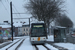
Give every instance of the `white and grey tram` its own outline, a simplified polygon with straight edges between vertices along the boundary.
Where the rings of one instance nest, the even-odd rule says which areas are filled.
[[[30,34],[30,38],[31,44],[44,44],[47,38],[47,32],[46,34],[45,24],[43,23],[32,23],[31,26]]]

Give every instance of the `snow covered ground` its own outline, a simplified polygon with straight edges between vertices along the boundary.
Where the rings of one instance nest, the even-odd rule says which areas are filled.
[[[8,42],[12,42],[12,43],[0,49],[0,50],[4,50],[16,42],[20,39],[23,38],[21,39],[28,38],[30,36],[24,36],[20,37],[13,37],[15,38],[19,38],[13,41],[14,42],[10,41]],[[4,43],[9,43],[7,42],[0,44],[1,45],[6,44]],[[16,46],[21,42],[21,40],[19,43],[15,45]],[[12,47],[14,48],[16,47]]]
[[[22,45],[21,46],[18,50],[33,50],[33,46],[31,44],[29,40],[29,38],[26,38]]]
[[[69,43],[55,43],[55,45],[57,45],[68,49],[69,50],[75,50],[75,44]]]
[[[20,37],[13,37],[16,38],[22,38],[22,39],[26,38],[22,44],[18,49],[19,50],[36,50],[34,46],[31,45],[30,41],[29,36],[24,36]],[[54,43],[55,45],[63,47],[68,49],[69,50],[75,50],[75,44],[69,43]],[[45,46],[47,46],[49,49],[54,50],[58,50],[58,49],[49,44],[46,43]],[[4,50],[8,47],[20,39],[17,39],[15,40],[10,44],[0,49],[0,50]],[[55,41],[53,39],[53,35],[52,35],[48,36],[47,42],[48,41]],[[48,50],[41,45],[38,45],[36,46],[40,49],[38,50]],[[14,44],[16,45],[12,47],[8,50],[13,50],[13,48],[15,48],[22,40],[16,44]]]
[[[38,45],[36,46],[40,49],[38,50],[47,50],[44,46],[40,45]]]
[[[20,39],[16,39],[18,40],[15,40],[10,44],[0,49],[0,50],[4,50],[10,46],[14,43]]]
[[[28,38],[30,36],[22,36],[18,37],[12,37],[15,39],[24,38]]]
[[[26,50],[24,49],[29,50],[35,50],[34,46],[31,45],[29,38],[26,38],[26,39],[18,50]],[[44,46],[40,45],[38,45],[36,46],[40,49],[38,50],[47,50]],[[55,50],[59,50],[54,47],[48,44],[44,44],[49,48]]]
[[[48,36],[46,37],[48,37],[47,41],[54,41],[54,36],[52,35]]]
[[[49,49],[54,50],[58,50],[58,49],[49,44],[45,44]]]
[[[18,43],[7,50],[15,50],[16,47],[20,44],[23,39],[18,42],[16,42]]]
[[[54,43],[55,45],[63,47],[68,49],[69,50],[75,50],[75,44],[69,43]],[[55,36],[52,35],[48,36],[47,42],[48,41],[54,41],[54,37]],[[50,46],[48,47],[53,49],[51,50],[58,50],[55,48],[51,48],[54,46]],[[47,43],[46,45],[48,45]]]
[[[0,43],[0,47],[1,46],[7,43],[11,43],[13,41],[7,41],[9,42]]]

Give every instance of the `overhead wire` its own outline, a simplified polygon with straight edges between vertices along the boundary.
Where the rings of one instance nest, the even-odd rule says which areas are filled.
[[[16,11],[12,8],[14,12]],[[17,13],[16,16],[18,17]]]
[[[13,6],[20,16],[21,17],[20,13],[18,11],[14,5],[13,3]],[[21,19],[20,22],[22,20],[23,21],[25,20]]]
[[[13,3],[12,5],[16,11],[18,13],[19,13],[15,6],[14,5]],[[21,17],[20,13],[19,16],[20,17]],[[20,18],[19,21],[21,21]],[[17,15],[17,14],[16,13],[16,15]]]
[[[3,2],[1,1],[2,4],[7,12],[9,13]]]
[[[8,8],[9,7],[9,3],[7,3]],[[5,2],[7,2],[6,0]]]
[[[9,7],[10,3],[8,0],[6,0],[8,4]],[[11,9],[15,12],[13,8]],[[18,18],[17,14],[16,15]]]
[[[19,13],[18,11],[14,5],[13,3],[13,6],[18,13]],[[21,15],[19,14],[20,16],[21,18]]]
[[[15,6],[13,3],[12,6],[14,6],[12,7],[14,12],[15,12],[16,9],[16,12],[18,12],[19,13]],[[19,17],[21,17],[21,15],[19,14]],[[9,4],[9,1],[7,0],[8,3]],[[16,13],[16,16],[18,17]],[[21,21],[21,19],[19,19]],[[22,20],[23,22],[24,20]],[[13,7],[14,7],[14,8]],[[14,9],[15,9],[15,10]]]

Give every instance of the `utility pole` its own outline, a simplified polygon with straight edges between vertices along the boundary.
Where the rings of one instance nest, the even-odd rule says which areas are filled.
[[[13,20],[12,9],[12,2],[10,2],[10,6],[11,18],[11,28],[12,38],[12,42],[13,40]]]
[[[30,17],[29,19],[29,28],[30,26]]]

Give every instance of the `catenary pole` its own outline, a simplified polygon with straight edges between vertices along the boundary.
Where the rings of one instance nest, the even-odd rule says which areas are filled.
[[[29,19],[29,28],[30,26],[30,17]]]
[[[13,40],[13,20],[12,9],[12,2],[10,2],[10,7],[11,19],[11,28],[12,38],[12,42]]]

